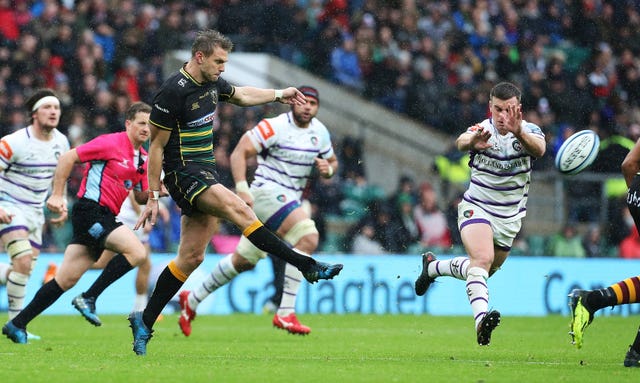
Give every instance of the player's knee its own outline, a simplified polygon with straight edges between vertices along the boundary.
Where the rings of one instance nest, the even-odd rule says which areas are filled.
[[[62,274],[58,273],[55,277],[56,282],[64,292],[70,289],[75,286],[79,279],[80,279],[81,275],[74,275]]]
[[[294,225],[283,237],[284,240],[298,249],[310,254],[314,252],[318,246],[319,234],[313,220],[307,218],[302,220]]]
[[[235,252],[232,258],[232,263],[236,271],[240,273],[255,268],[256,263],[259,258],[255,257],[251,257],[251,259],[246,258],[244,255]]]
[[[32,261],[33,251],[30,241],[26,238],[17,238],[7,243],[6,249],[7,253],[11,260],[14,270],[24,273],[30,274]]]

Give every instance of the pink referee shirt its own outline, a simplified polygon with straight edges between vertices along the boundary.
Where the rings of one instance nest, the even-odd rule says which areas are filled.
[[[147,174],[147,153],[141,146],[140,153],[142,160],[136,159],[134,148],[125,131],[116,133],[102,135],[76,148],[80,161],[87,164],[85,168],[81,185],[77,194],[78,198],[85,198],[95,201],[111,210],[114,215],[118,214],[124,201],[127,197],[130,190],[144,191],[148,189]]]

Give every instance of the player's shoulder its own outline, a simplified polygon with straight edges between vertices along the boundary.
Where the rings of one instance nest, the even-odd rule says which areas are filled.
[[[544,133],[541,127],[534,123],[523,120],[522,123],[523,128],[524,128],[530,133],[543,136],[544,138]]]

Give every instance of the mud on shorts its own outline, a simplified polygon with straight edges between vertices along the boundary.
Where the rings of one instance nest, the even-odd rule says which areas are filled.
[[[96,202],[82,197],[78,202],[74,204],[71,216],[71,221],[73,228],[73,236],[69,244],[76,244],[85,246],[88,248],[93,260],[97,261],[105,247],[106,237],[123,223],[117,221],[115,216],[108,207],[102,206]]]
[[[197,197],[209,187],[219,183],[219,176],[214,166],[195,163],[188,163],[184,167],[166,172],[163,181],[172,198],[181,209],[182,214],[189,216],[194,212],[198,210],[196,206]]]
[[[458,227],[460,231],[467,224],[482,223],[488,224],[492,227],[494,245],[506,251],[510,250],[514,240],[521,228],[522,220],[518,219],[506,222],[505,220],[492,216],[480,207],[467,201],[463,200],[458,204]]]

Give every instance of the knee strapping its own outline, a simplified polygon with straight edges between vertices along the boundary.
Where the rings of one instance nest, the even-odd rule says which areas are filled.
[[[304,236],[311,234],[318,234],[318,230],[316,228],[315,223],[312,219],[307,218],[295,224],[285,235],[283,239],[290,244],[293,245],[297,244]]]
[[[24,238],[20,238],[12,241],[7,244],[7,253],[11,260],[21,257],[26,256],[31,256],[33,252],[31,244],[29,240]]]
[[[252,264],[255,265],[261,259],[266,257],[266,253],[258,248],[250,241],[243,235],[240,240],[235,251]]]

